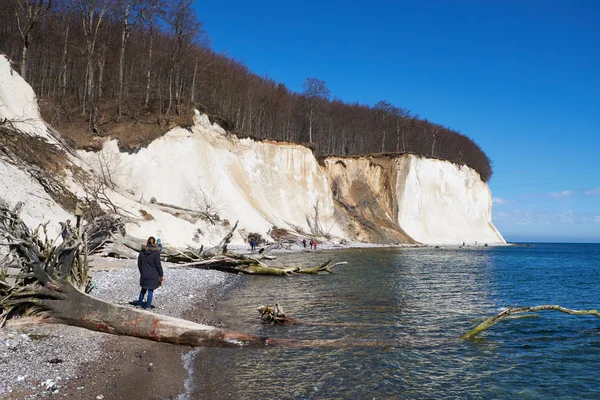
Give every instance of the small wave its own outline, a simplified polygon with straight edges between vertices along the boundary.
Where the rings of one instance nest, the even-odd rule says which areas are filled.
[[[188,352],[182,356],[182,360],[184,368],[188,374],[186,379],[184,382],[184,392],[177,397],[177,400],[190,400],[193,393],[194,387],[194,367],[197,354],[200,352],[201,348],[197,348]]]

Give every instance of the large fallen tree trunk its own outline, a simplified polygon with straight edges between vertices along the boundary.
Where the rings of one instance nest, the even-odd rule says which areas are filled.
[[[193,346],[233,346],[250,345],[257,346],[281,344],[288,344],[292,345],[298,341],[287,339],[278,339],[246,334],[192,322],[137,309],[111,304],[92,297],[80,291],[73,286],[64,282],[53,282],[40,289],[29,292],[27,298],[20,296],[18,300],[30,302],[45,312],[47,322],[60,323],[113,334],[133,336],[160,342]]]
[[[344,341],[332,340],[302,340],[257,336],[214,327],[177,318],[161,315],[146,311],[104,302],[82,292],[66,281],[56,281],[52,280],[42,287],[31,287],[8,299],[4,298],[0,303],[3,307],[28,305],[38,311],[26,313],[41,315],[43,322],[64,324],[112,334],[132,336],[154,341],[195,347],[206,346],[232,347],[237,346],[265,346],[282,345],[298,347],[327,346],[343,346]]]
[[[465,334],[460,337],[463,339],[472,339],[495,324],[503,320],[511,318],[514,314],[529,313],[535,313],[541,311],[558,311],[569,314],[578,315],[593,315],[600,318],[600,313],[596,310],[571,310],[558,305],[541,305],[539,306],[510,307],[491,317],[486,319],[486,320]]]

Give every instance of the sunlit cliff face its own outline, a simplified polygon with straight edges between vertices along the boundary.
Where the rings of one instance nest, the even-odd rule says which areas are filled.
[[[346,237],[345,233],[335,224],[333,199],[327,178],[310,150],[300,145],[243,139],[228,134],[216,125],[211,124],[206,116],[196,115],[194,126],[189,129],[176,128],[134,154],[120,153],[116,141],[107,142],[100,153],[80,152],[81,157],[96,170],[107,168],[114,170],[113,179],[119,188],[148,203],[153,198],[159,203],[169,204],[188,209],[207,211],[231,222],[240,221],[240,229],[265,235],[273,226],[310,233],[314,228],[314,219],[317,214],[320,229],[335,236]],[[165,236],[186,240],[177,233],[182,231],[182,227],[173,228],[165,226],[160,229]],[[127,227],[128,231],[137,232],[138,226],[149,225],[148,221],[140,221]],[[208,228],[198,221],[199,227],[205,234]],[[242,238],[237,236],[236,241],[241,242]],[[148,209],[154,206],[146,204]]]
[[[465,166],[459,167],[449,162],[424,158],[411,155],[403,155],[396,158],[380,157],[341,158],[332,156],[324,162],[332,187],[333,194],[342,211],[347,217],[349,229],[358,237],[364,237],[369,241],[384,243],[400,242],[405,243],[418,242],[427,244],[504,243],[504,239],[491,223],[491,191],[475,171]]]
[[[480,178],[478,173],[466,166],[458,166],[447,161],[429,159],[408,155],[405,164],[408,170],[402,192],[398,197],[398,223],[417,241],[429,243],[504,243],[504,239],[492,224],[492,197],[488,186]]]
[[[18,160],[9,160],[0,150],[0,195],[10,206],[14,206],[19,202],[23,203],[21,217],[29,227],[34,228],[43,222],[48,222],[47,229],[48,234],[53,240],[60,232],[59,221],[63,221],[71,215],[64,210],[45,192],[44,187],[25,170],[22,165],[18,165]],[[0,124],[4,127],[18,130],[26,134],[42,137],[51,143],[57,143],[48,132],[46,125],[39,115],[38,104],[33,90],[20,76],[17,72],[13,71],[8,60],[0,54]],[[6,145],[0,142],[0,146]]]
[[[491,222],[491,192],[474,170],[448,162],[407,155],[396,157],[327,158],[320,166],[309,149],[296,144],[240,139],[211,124],[205,116],[198,115],[191,129],[175,128],[135,154],[120,153],[116,141],[107,142],[100,153],[79,152],[93,170],[112,169],[114,181],[122,191],[130,193],[151,209],[150,199],[188,209],[205,210],[233,222],[239,220],[241,229],[264,234],[273,226],[308,233],[314,230],[314,221],[317,214],[320,232],[355,241],[379,243],[471,244],[505,242]],[[130,224],[128,231],[140,233],[150,225],[179,242],[184,241],[199,228],[204,234],[213,231],[215,241],[223,232],[198,221],[193,224],[196,228],[166,221],[164,226],[158,218],[155,222],[141,221]]]

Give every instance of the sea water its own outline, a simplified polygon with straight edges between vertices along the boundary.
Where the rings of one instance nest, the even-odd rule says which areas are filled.
[[[464,341],[459,337],[483,320],[507,307],[555,304],[574,309],[600,309],[600,244],[534,244],[502,247],[468,247],[463,249],[425,248],[391,248],[306,252],[280,258],[287,265],[316,265],[324,260],[347,261],[348,265],[335,267],[334,274],[296,275],[290,277],[242,276],[219,304],[215,315],[226,328],[258,335],[312,340],[342,339],[345,344],[340,346],[237,348],[202,348],[195,357],[191,399],[497,399],[600,398],[600,318],[593,316],[575,316],[553,311],[540,312],[538,318],[519,319],[501,322],[484,332],[475,340]],[[289,316],[308,323],[289,326],[262,325],[255,307],[279,303]],[[314,325],[321,321],[331,325]]]

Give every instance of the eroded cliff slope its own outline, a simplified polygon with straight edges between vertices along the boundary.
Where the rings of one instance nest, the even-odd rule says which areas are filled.
[[[491,191],[475,171],[465,166],[458,166],[447,161],[423,158],[413,155],[403,155],[396,157],[365,157],[351,158],[329,157],[322,161],[332,187],[332,193],[351,234],[363,241],[382,243],[407,243],[418,242],[426,244],[505,243],[504,239],[494,226],[491,218],[492,206]]]

